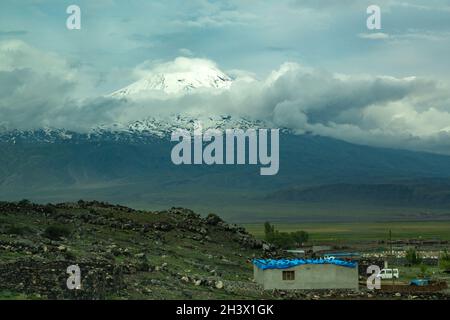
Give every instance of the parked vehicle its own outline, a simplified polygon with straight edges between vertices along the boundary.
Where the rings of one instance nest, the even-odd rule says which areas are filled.
[[[383,269],[379,271],[381,272],[377,275],[377,278],[386,279],[394,279],[392,278],[398,279],[399,277],[399,269]]]

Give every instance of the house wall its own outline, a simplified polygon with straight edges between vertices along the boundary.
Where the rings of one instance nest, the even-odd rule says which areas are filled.
[[[352,268],[329,264],[312,264],[310,265],[302,265],[287,269],[273,269],[261,270],[256,267],[255,276],[256,282],[261,284],[266,290],[275,289],[283,289],[287,290],[292,289],[351,289],[358,290],[358,267]],[[282,280],[282,271],[295,271],[295,280],[290,281]]]
[[[254,276],[255,282],[263,286],[264,284],[264,271],[260,269],[255,265],[253,265],[254,271]]]

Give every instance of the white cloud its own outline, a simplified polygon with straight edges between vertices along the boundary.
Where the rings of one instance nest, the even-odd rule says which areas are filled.
[[[446,84],[418,77],[400,78],[389,76],[338,74],[293,63],[285,63],[265,77],[259,80],[250,73],[239,70],[233,70],[235,80],[229,89],[220,91],[208,90],[194,91],[190,94],[178,95],[164,99],[147,96],[136,99],[119,100],[102,96],[88,98],[84,88],[94,81],[80,69],[75,69],[63,59],[55,55],[41,52],[23,42],[0,42],[0,125],[7,128],[33,128],[47,126],[83,130],[106,123],[134,121],[151,116],[167,116],[173,114],[187,114],[199,117],[225,114],[263,120],[275,126],[289,127],[301,133],[306,131],[359,143],[386,146],[446,152],[449,145],[450,127],[450,93]],[[198,70],[202,68],[217,68],[216,64],[209,60],[184,57],[161,63],[143,63],[134,70],[136,78],[157,72],[162,73]]]
[[[35,72],[44,73],[57,74],[64,77],[69,80],[74,77],[74,73],[70,70],[69,70],[67,62],[63,59],[54,54],[43,52],[31,46],[20,40],[9,40],[0,42],[0,71],[12,71],[18,69],[31,69]]]
[[[186,56],[192,56],[194,55],[192,51],[190,49],[184,48],[180,48],[182,49],[179,49],[180,54]]]
[[[390,38],[389,34],[380,32],[375,32],[373,33],[362,33],[358,34],[358,37],[363,39],[378,40],[383,40],[388,39]]]

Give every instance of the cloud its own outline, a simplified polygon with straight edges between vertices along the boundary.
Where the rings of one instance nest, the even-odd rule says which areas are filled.
[[[384,33],[380,32],[376,32],[374,33],[362,33],[358,34],[358,37],[363,39],[378,40],[382,40],[389,39],[389,34]]]
[[[22,36],[28,34],[28,32],[23,30],[5,31],[1,31],[0,29],[0,37],[11,37]]]
[[[422,3],[417,2],[419,1],[401,2],[394,2],[393,4],[400,7],[409,8],[420,10],[431,11],[443,11],[450,12],[450,6],[449,6],[447,1],[443,0],[438,0],[436,1],[431,1],[429,2],[433,5],[425,5]],[[418,3],[413,3],[416,2]]]
[[[276,127],[286,127],[302,133],[306,131],[321,135],[329,136],[357,143],[443,152],[447,152],[448,143],[446,139],[450,133],[450,118],[448,86],[425,78],[411,77],[399,78],[388,76],[338,74],[308,67],[295,63],[286,63],[262,80],[258,80],[250,74],[243,72],[236,72],[236,78],[231,88],[218,94],[206,91],[196,92],[163,101],[149,98],[139,101],[127,101],[127,113],[121,116],[121,120],[130,120],[135,116],[166,116],[176,113],[188,114],[199,118],[206,116],[224,114],[263,120]],[[153,70],[177,71],[181,66],[175,61],[155,66]],[[195,60],[195,63],[216,66],[211,61]],[[185,63],[191,61],[186,58]]]
[[[0,127],[8,129],[21,128],[31,128],[60,125],[70,125],[70,115],[77,111],[80,101],[88,98],[96,80],[85,74],[83,68],[73,66],[67,61],[56,54],[41,51],[19,40],[0,41]]]
[[[377,40],[389,40],[394,42],[407,41],[411,42],[414,41],[418,41],[422,40],[427,41],[448,41],[450,38],[450,32],[439,32],[423,30],[409,30],[403,33],[389,34],[381,32],[367,33],[361,33],[357,36],[362,39]]]
[[[192,56],[194,55],[192,51],[189,49],[185,48],[181,48],[180,50],[179,48],[179,52],[181,55],[188,56]]]
[[[40,51],[20,41],[0,42],[0,126],[9,129],[17,128],[24,129],[37,128],[45,126],[83,131],[105,124],[126,123],[150,117],[168,117],[175,114],[189,115],[198,118],[220,115],[229,115],[267,121],[272,127],[287,127],[299,133],[310,132],[358,143],[382,146],[397,147],[448,153],[450,130],[450,96],[447,84],[419,77],[398,77],[334,73],[296,63],[285,63],[263,78],[257,78],[253,73],[240,70],[233,70],[234,81],[229,89],[219,91],[211,89],[195,90],[188,94],[159,96],[147,95],[118,99],[103,95],[87,94],[87,88],[97,80],[57,55]],[[133,72],[135,78],[141,78],[153,73],[175,73],[219,67],[211,60],[185,57],[166,62],[145,62],[136,67]]]
[[[208,14],[197,17],[191,20],[175,21],[176,26],[177,25],[198,28],[209,28],[229,26],[244,25],[248,24],[252,21],[256,19],[255,15],[243,13],[233,10],[223,10],[218,12]]]
[[[0,29],[7,33],[1,39],[12,38],[12,32],[24,31],[29,33],[16,36],[45,51],[51,51],[93,66],[97,72],[107,73],[113,67],[120,69],[130,68],[147,59],[171,60],[180,55],[179,48],[189,48],[196,56],[211,58],[225,68],[246,69],[262,77],[285,61],[304,61],[315,66],[342,72],[370,72],[391,73],[398,76],[424,73],[431,70],[436,76],[449,74],[450,64],[445,64],[450,46],[445,34],[450,31],[447,0],[419,1],[378,0],[376,4],[382,8],[383,33],[390,35],[389,41],[363,41],[355,35],[380,40],[376,35],[366,35],[366,9],[373,1],[355,0],[330,1],[294,0],[241,1],[236,0],[214,1],[201,0],[183,1],[172,0],[160,1],[135,0],[131,1],[107,0],[98,1],[80,0],[76,2],[82,8],[82,29],[78,32],[68,32],[65,27],[65,6],[56,0],[24,0],[19,2],[12,0],[3,0],[0,12]],[[411,28],[427,30],[425,35],[411,35],[397,47],[392,42],[401,40],[391,35],[406,35]],[[408,52],[409,59],[402,59],[403,63],[392,62],[391,56],[403,50]],[[427,39],[441,38],[440,33],[444,36],[441,41],[430,43]],[[413,62],[403,66],[415,57],[421,58],[422,63]]]

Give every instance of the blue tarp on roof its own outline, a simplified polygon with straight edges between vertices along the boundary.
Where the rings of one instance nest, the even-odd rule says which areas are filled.
[[[253,262],[254,265],[263,270],[270,269],[285,269],[301,265],[314,264],[332,264],[345,267],[354,268],[357,266],[357,263],[352,261],[347,261],[336,259],[276,259],[278,260],[272,259],[254,259]]]

